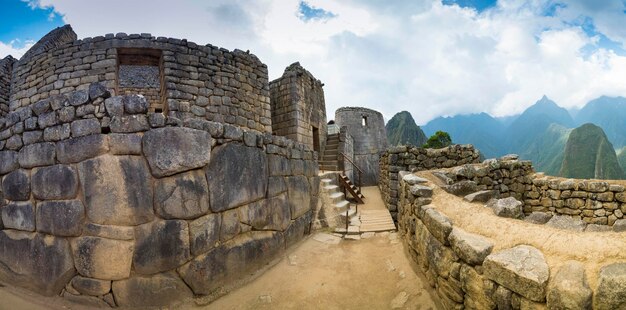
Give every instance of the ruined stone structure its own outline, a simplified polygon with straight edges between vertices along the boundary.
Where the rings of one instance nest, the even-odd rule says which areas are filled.
[[[16,60],[12,56],[8,56],[1,60],[0,61],[0,116],[4,116],[8,113],[9,109],[9,101],[11,80],[11,76],[13,68],[13,65]]]
[[[326,141],[327,124],[326,119],[326,111],[323,88],[323,84],[297,62],[285,68],[282,77],[270,82],[272,129],[275,135],[284,136],[308,146],[315,151],[323,154]]]
[[[443,168],[448,168],[473,163],[478,163],[480,158],[480,153],[471,145],[453,145],[453,146],[440,149],[428,149],[412,146],[399,146],[391,147],[381,155],[379,164],[380,168],[380,179],[379,186],[383,200],[394,218],[396,218],[400,194],[400,186],[399,171],[419,171]]]
[[[615,217],[621,207],[620,202],[609,199],[623,192],[624,186],[601,181],[585,180],[566,180],[535,175],[530,162],[517,160],[517,156],[506,156],[500,159],[491,159],[479,164],[470,164],[421,172],[417,175],[404,171],[397,172],[399,197],[397,215],[399,232],[409,254],[435,291],[445,309],[564,309],[616,309],[622,307],[626,296],[624,288],[626,269],[626,255],[613,251],[626,245],[622,234],[626,229],[626,220],[617,220],[612,229],[595,223],[606,224],[606,213],[610,210]],[[387,155],[406,159],[408,152],[420,153],[417,149],[396,150]],[[570,205],[574,202],[562,197],[565,192],[566,197],[577,196],[586,207],[581,210]],[[438,150],[441,157],[458,154],[453,148]],[[573,221],[566,221],[571,215],[591,224],[580,226]],[[423,157],[410,164],[415,167],[422,166]],[[491,198],[496,198],[485,205],[477,202],[484,202]],[[591,217],[597,210],[598,216]],[[534,200],[545,201],[538,204]],[[434,168],[432,161],[428,166]]]
[[[30,289],[46,295],[57,295],[93,305],[129,306],[158,306],[194,296],[218,296],[266,265],[309,232],[313,207],[317,204],[319,184],[317,154],[308,146],[272,134],[267,68],[254,55],[236,50],[232,52],[208,45],[202,46],[183,40],[141,34],[133,35],[120,34],[77,40],[70,27],[66,26],[50,33],[17,62],[6,58],[0,66],[0,167],[0,282]]]
[[[353,151],[355,164],[359,166],[363,171],[363,175],[362,186],[368,186],[377,185],[379,182],[379,163],[380,155],[387,149],[387,139],[385,129],[385,123],[382,114],[376,111],[370,109],[358,107],[344,107],[339,109],[335,113],[335,121],[339,127],[347,127],[346,131],[352,137],[353,143]]]

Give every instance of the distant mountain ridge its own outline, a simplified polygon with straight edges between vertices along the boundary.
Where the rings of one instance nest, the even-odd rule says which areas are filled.
[[[574,128],[590,122],[601,129],[607,138],[608,143],[596,145],[592,148],[597,153],[602,147],[601,158],[606,158],[609,145],[618,149],[626,146],[626,97],[602,97],[592,100],[582,108],[569,111],[559,106],[547,97],[543,97],[519,115],[500,118],[496,118],[484,113],[435,118],[422,127],[427,136],[438,130],[446,131],[450,134],[454,143],[473,144],[481,151],[486,158],[497,157],[510,153],[518,153],[522,159],[532,160],[536,170],[551,175],[560,175],[562,164],[566,157],[572,159],[566,151],[567,143]],[[618,152],[617,164],[625,169],[620,169],[621,175],[603,172],[599,175],[626,178],[626,148],[622,152]],[[598,163],[600,169],[607,170],[605,162],[601,159]],[[601,135],[596,133],[595,137],[599,139]],[[591,130],[587,127],[583,132]]]
[[[427,142],[427,138],[422,130],[415,122],[411,115],[408,111],[402,111],[393,116],[391,120],[388,121],[385,127],[387,135],[388,143],[391,145],[409,144],[417,146],[421,146]]]

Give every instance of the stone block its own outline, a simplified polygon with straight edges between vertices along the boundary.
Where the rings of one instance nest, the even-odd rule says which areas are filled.
[[[144,114],[148,112],[149,105],[146,99],[143,95],[126,95],[122,97],[122,102],[124,105],[124,111],[128,114]]]
[[[453,228],[452,231],[448,237],[449,242],[453,250],[462,260],[471,265],[481,265],[486,257],[486,256],[490,254],[494,246],[493,242],[479,235],[477,235],[466,232],[459,228]]]
[[[111,288],[111,280],[102,280],[90,278],[82,277],[84,276],[77,275],[71,280],[71,284],[73,288],[80,293],[84,295],[97,296],[101,296],[106,294],[110,292]]]
[[[452,267],[454,262],[458,261],[458,256],[448,247],[443,244],[436,238],[433,235],[429,234],[426,228],[426,246],[425,251],[427,260],[429,264],[436,274],[439,276],[446,278],[450,276]]]
[[[427,198],[432,197],[432,188],[431,188],[427,186],[416,184],[418,185],[412,185],[409,189],[412,195],[418,197],[422,197]]]
[[[95,118],[76,120],[71,123],[71,133],[73,137],[78,137],[101,133],[101,126],[99,120]]]
[[[598,284],[593,297],[593,309],[599,309],[603,310],[614,309],[624,309],[626,306],[626,263],[616,263],[601,267],[598,278]]]
[[[509,218],[513,218],[517,219],[521,218],[523,214],[522,207],[522,203],[513,197],[508,197],[503,199],[498,199],[490,201],[487,205],[487,207],[491,208],[497,216]]]
[[[64,238],[59,238],[42,234],[6,230],[0,232],[0,249],[12,249],[0,251],[0,280],[5,283],[9,283],[29,289],[46,296],[58,295],[68,282],[76,273],[73,262],[69,242]]]
[[[286,180],[288,197],[288,201],[291,211],[291,218],[295,219],[303,215],[308,212],[311,208],[311,195],[310,188],[308,180],[305,176],[293,176],[291,177],[287,177]]]
[[[578,219],[568,216],[564,216],[556,215],[551,218],[546,224],[548,226],[555,227],[553,228],[575,231],[580,232],[584,231],[586,224],[582,220]]]
[[[172,175],[177,173],[202,167],[208,164],[211,158],[211,147],[212,139],[208,132],[193,129],[178,127],[165,127],[151,130],[143,135],[142,145],[144,154],[150,166],[152,173],[155,177],[162,177]]]
[[[57,143],[56,151],[58,160],[61,163],[76,163],[99,156],[108,152],[109,148],[109,140],[106,135],[98,134],[75,138],[63,141]]]
[[[548,286],[547,299],[547,305],[548,309],[591,309],[592,303],[592,291],[588,285],[585,273],[585,268],[582,263],[575,261],[567,261],[558,270]]]
[[[285,231],[284,230],[285,247],[288,248],[295,244],[299,241],[303,239],[306,235],[310,233],[311,224],[312,220],[312,211],[310,211],[296,219],[291,221],[291,223]]]
[[[0,175],[3,175],[13,171],[14,170],[18,168],[19,168],[18,156],[18,152],[12,151],[0,151]]]
[[[114,96],[105,100],[105,108],[107,112],[108,115],[112,117],[122,117],[124,114],[124,105],[122,101],[122,96]]]
[[[240,221],[245,224],[250,225],[255,230],[269,230],[284,231],[289,225],[291,221],[290,205],[288,204],[287,194],[282,194],[278,196],[258,201],[244,206],[239,209],[240,215]]]
[[[81,162],[78,166],[79,174],[83,192],[87,216],[93,223],[108,225],[136,225],[148,222],[154,218],[153,209],[153,198],[152,179],[147,166],[142,158],[137,156],[116,156],[106,155]]]
[[[551,219],[553,215],[551,213],[539,212],[532,212],[532,213],[524,218],[524,221],[536,224],[545,224]]]
[[[271,176],[269,177],[268,186],[268,192],[267,196],[269,197],[273,197],[278,195],[287,191],[287,186],[284,177],[280,176]]]
[[[115,155],[142,155],[141,144],[142,139],[142,135],[138,134],[117,134],[113,133],[108,135],[109,137],[109,144],[111,153]]]
[[[41,166],[54,165],[56,156],[55,144],[50,142],[45,142],[41,143],[37,143],[28,145],[22,148],[19,153],[18,159],[19,163],[22,168],[31,168]]]
[[[189,230],[187,222],[182,220],[167,220],[165,221],[157,221],[138,226],[135,230],[136,243],[133,264],[135,272],[139,274],[153,274],[173,269],[180,266],[189,260],[190,256],[189,234]]]
[[[404,176],[403,175],[402,180],[405,182],[410,185],[421,184],[427,183],[428,181],[428,180],[417,176],[413,174],[408,174]]]
[[[458,196],[465,196],[472,193],[476,192],[478,190],[478,186],[475,181],[464,180],[450,185],[446,185],[442,186],[442,189],[451,194]]]
[[[281,232],[257,232],[253,231],[239,236],[229,242],[195,258],[177,270],[183,279],[191,288],[195,294],[209,294],[224,286],[246,278],[253,272],[261,268],[271,261],[284,251],[285,244]]]
[[[37,231],[57,236],[79,236],[81,235],[85,214],[83,205],[80,200],[68,200],[64,201],[48,201],[37,203],[36,217]]]
[[[131,115],[119,117],[113,117],[109,125],[112,133],[131,133],[149,131],[150,127],[147,116],[142,114],[136,115]]]
[[[461,287],[466,294],[465,301],[471,300],[475,310],[476,309],[496,309],[493,298],[495,287],[492,282],[486,279],[473,268],[466,265],[462,265],[459,273],[460,277]]]
[[[497,198],[498,192],[494,190],[482,190],[484,191],[480,191],[464,196],[464,200],[470,202],[481,202],[485,203],[494,198]]]
[[[112,287],[112,291],[118,306],[132,308],[138,307],[142,308],[149,307],[169,307],[173,302],[192,298],[193,294],[187,285],[177,276],[175,272],[169,272],[150,276],[134,276],[128,279],[113,282]]]
[[[192,256],[196,256],[205,253],[216,246],[216,245],[220,239],[221,219],[221,214],[217,213],[213,214],[209,214],[190,222],[189,221],[190,244],[191,252]]]
[[[73,167],[66,165],[59,164],[57,165],[34,169],[32,176],[32,192],[34,197],[41,200],[50,200],[71,199],[76,197],[78,186],[78,175]]]
[[[16,201],[20,201],[29,200],[31,192],[30,173],[28,170],[21,170],[21,169],[12,172],[6,175],[2,180],[2,190],[5,199]]]
[[[522,296],[534,301],[540,302],[545,300],[546,296],[546,288],[550,272],[544,256],[539,250],[531,246],[525,245],[520,245],[515,247],[491,254],[486,258],[483,264],[484,269],[484,273],[486,277]]]
[[[231,239],[237,235],[241,232],[241,228],[238,210],[228,210],[221,213],[222,217],[221,219],[220,236],[220,241],[226,241]]]
[[[73,106],[79,106],[85,104],[90,101],[89,100],[89,94],[88,90],[81,90],[70,93],[68,96],[69,104]]]
[[[269,171],[269,175],[274,176],[286,176],[291,175],[291,167],[288,159],[279,155],[271,154],[267,156],[268,160]]]
[[[205,171],[208,182],[210,197],[210,207],[212,211],[219,212],[258,200],[266,195],[268,179],[267,156],[261,149],[254,147],[248,147],[235,143],[228,143],[214,149],[211,156],[211,160]]]
[[[88,92],[90,100],[94,100],[98,98],[106,98],[110,97],[110,93],[109,91],[103,84],[99,83],[91,83],[89,86]]]
[[[102,225],[91,223],[86,223],[83,228],[83,234],[87,236],[101,237],[104,238],[120,240],[134,240],[134,228],[125,226]]]
[[[448,236],[452,231],[453,228],[451,220],[446,216],[432,207],[424,207],[423,210],[423,216],[421,217],[425,226],[432,235],[444,245],[448,245]]]
[[[189,172],[181,173],[171,177],[160,178],[155,181],[155,189],[154,206],[156,213],[165,219],[193,219],[205,214],[209,209],[209,193],[205,175],[202,170],[195,170]]]
[[[35,231],[35,208],[31,202],[11,202],[5,206],[0,209],[1,211],[2,222],[5,228],[27,231]]]
[[[75,267],[79,274],[85,277],[94,278],[105,280],[116,280],[128,278],[130,273],[134,248],[134,242],[130,241],[116,240],[102,238],[89,236],[82,236],[72,240],[72,248]]]

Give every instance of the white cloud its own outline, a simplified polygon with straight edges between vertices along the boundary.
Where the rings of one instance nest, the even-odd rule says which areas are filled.
[[[0,41],[0,58],[3,58],[9,55],[13,56],[14,58],[18,59],[25,53],[34,45],[34,42],[29,41],[24,44],[16,40],[14,40],[7,43]]]
[[[271,79],[278,77],[289,63],[297,61],[325,83],[326,102],[329,119],[333,117],[334,111],[341,106],[364,106],[381,111],[388,118],[400,110],[409,110],[420,124],[437,116],[484,111],[496,115],[508,115],[521,112],[545,94],[564,107],[580,107],[590,100],[602,95],[626,95],[626,57],[598,46],[598,37],[579,26],[586,19],[592,20],[597,31],[620,43],[626,40],[624,5],[620,0],[589,1],[585,0],[500,0],[496,7],[480,12],[455,6],[447,6],[436,0],[404,1],[308,0],[307,4],[335,14],[334,18],[304,21],[298,17],[298,0],[259,0],[177,1],[175,6],[166,0],[144,1],[111,0],[103,1],[36,0],[38,6],[51,7],[73,26],[79,37],[92,36],[113,32],[141,33],[150,31],[153,35],[186,38],[200,44],[208,43],[229,48],[249,49],[268,65]]]

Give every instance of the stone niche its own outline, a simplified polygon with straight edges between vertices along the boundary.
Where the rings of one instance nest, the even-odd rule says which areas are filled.
[[[125,48],[121,48],[117,50],[117,58],[118,62],[117,69],[117,93],[122,95],[129,94],[141,94],[146,98],[149,104],[149,111],[158,113],[162,112],[166,113],[166,106],[163,101],[164,96],[163,77],[163,68],[162,51],[157,49]]]

